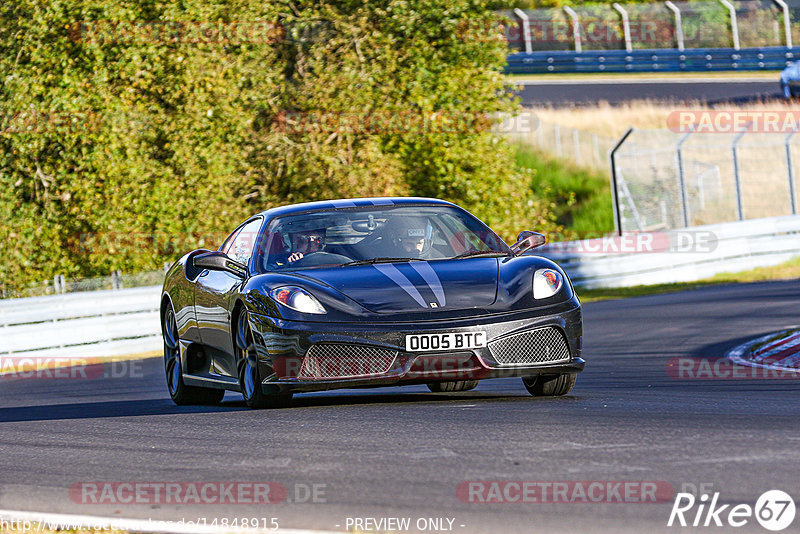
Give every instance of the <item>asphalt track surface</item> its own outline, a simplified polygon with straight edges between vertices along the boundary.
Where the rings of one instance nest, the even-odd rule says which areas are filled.
[[[545,81],[525,84],[519,93],[524,106],[534,106],[549,105],[557,106],[574,105],[590,105],[602,101],[615,104],[636,100],[651,100],[689,103],[697,101],[713,105],[729,103],[743,104],[765,100],[781,98],[777,72],[774,81],[755,80],[751,81],[701,80],[694,81],[680,80],[640,80],[597,81],[585,80]]]
[[[800,284],[794,281],[711,287],[687,292],[585,304],[584,348],[587,366],[571,396],[537,400],[526,393],[519,379],[486,380],[473,392],[431,395],[424,387],[328,392],[298,396],[291,409],[250,411],[231,393],[220,407],[175,407],[167,397],[160,360],[146,359],[136,376],[113,379],[0,379],[0,508],[170,520],[251,516],[278,518],[280,526],[343,530],[348,517],[454,517],[453,532],[671,532],[692,530],[665,527],[672,504],[489,504],[461,502],[455,495],[459,482],[473,480],[581,481],[665,481],[678,491],[684,484],[712,484],[722,503],[754,505],[760,493],[777,487],[800,499],[800,426],[797,419],[798,383],[793,380],[684,380],[670,377],[666,370],[669,359],[682,356],[718,358],[736,344],[799,322]],[[278,481],[288,488],[291,500],[297,485],[325,484],[325,503],[260,505],[97,505],[71,501],[67,490],[75,483],[89,481]],[[738,532],[765,532],[753,520]],[[797,532],[799,517],[786,532]]]

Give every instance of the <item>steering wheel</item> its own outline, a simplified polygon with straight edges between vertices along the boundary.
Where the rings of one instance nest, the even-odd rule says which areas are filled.
[[[303,267],[312,266],[317,266],[331,264],[342,264],[353,260],[352,258],[340,254],[336,254],[322,251],[317,251],[306,254],[298,260],[292,263],[291,265]]]

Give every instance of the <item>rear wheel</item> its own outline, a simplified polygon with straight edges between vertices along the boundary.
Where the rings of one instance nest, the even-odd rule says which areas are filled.
[[[166,379],[171,399],[178,405],[191,405],[195,404],[208,405],[218,404],[224,396],[224,390],[188,386],[183,382],[180,353],[179,336],[174,312],[170,303],[163,316],[162,331],[164,342],[164,355]]]
[[[523,378],[523,383],[530,394],[534,396],[560,396],[568,394],[572,389],[576,383],[577,373],[565,373],[557,375],[541,375]]]
[[[243,311],[238,315],[236,333],[236,344],[239,357],[239,378],[241,391],[246,404],[252,408],[274,408],[287,406],[292,398],[292,393],[281,393],[265,394],[261,388],[264,377],[261,376],[254,341],[246,311]]]
[[[473,389],[478,386],[479,380],[463,380],[461,381],[449,381],[428,383],[427,386],[431,392],[449,392],[468,391]]]

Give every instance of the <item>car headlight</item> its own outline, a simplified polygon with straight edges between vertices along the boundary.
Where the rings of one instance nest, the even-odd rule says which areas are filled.
[[[533,294],[535,299],[544,299],[555,295],[563,287],[564,283],[563,277],[559,272],[552,269],[540,269],[535,272],[533,279]]]
[[[272,290],[269,294],[275,301],[289,308],[302,313],[315,314],[326,314],[325,308],[320,304],[318,300],[305,290],[299,287],[293,286],[284,286]]]

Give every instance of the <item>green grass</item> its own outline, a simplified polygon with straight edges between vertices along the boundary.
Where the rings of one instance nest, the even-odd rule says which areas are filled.
[[[553,203],[557,222],[565,228],[565,239],[597,237],[614,231],[613,214],[608,177],[600,172],[577,167],[567,162],[549,156],[528,145],[516,144],[516,165],[520,168],[526,168],[534,171],[531,186],[537,195]]]
[[[755,268],[751,270],[734,273],[721,273],[709,278],[693,282],[662,284],[621,288],[609,288],[585,289],[577,288],[577,292],[582,302],[589,302],[601,300],[617,299],[674,292],[724,284],[779,280],[792,280],[800,278],[800,258],[796,258],[776,266]]]

